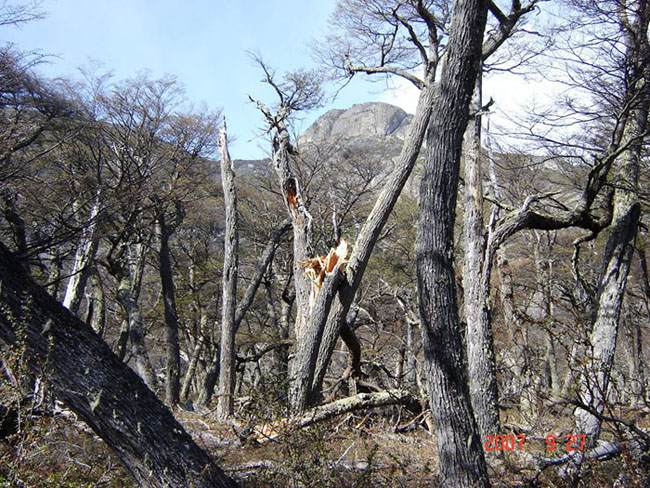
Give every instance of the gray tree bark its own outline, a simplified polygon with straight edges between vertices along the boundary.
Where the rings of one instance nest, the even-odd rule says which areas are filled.
[[[440,87],[435,84],[438,63],[445,58],[446,52],[442,57],[438,51],[438,27],[435,17],[422,2],[418,2],[417,9],[428,29],[429,44],[427,52],[423,45],[414,40],[423,58],[424,74],[422,79],[414,79],[398,69],[394,70],[389,67],[372,68],[348,65],[349,72],[382,73],[393,73],[406,78],[421,89],[415,114],[404,142],[400,156],[375,203],[371,212],[357,238],[353,248],[339,295],[325,326],[312,388],[312,397],[318,397],[337,339],[364,273],[368,261],[378,238],[411,172],[419,154],[431,114],[433,100]],[[536,0],[523,7],[519,1],[513,1],[510,13],[506,15],[491,1],[489,7],[501,25],[485,41],[479,49],[483,60],[489,58],[509,37],[519,19],[534,8]]]
[[[300,262],[305,262],[314,255],[312,244],[312,217],[307,208],[298,179],[293,172],[290,165],[290,142],[289,133],[284,120],[277,122],[277,130],[272,142],[272,163],[279,180],[279,184],[292,226],[293,234],[293,271],[294,275],[296,315],[295,328],[296,341],[299,346],[304,342],[303,338],[307,332],[307,325],[309,318],[311,287],[311,282]]]
[[[6,308],[0,315],[0,340],[12,347],[22,340],[28,350],[29,369],[40,372],[47,363],[50,384],[55,395],[94,431],[114,451],[140,486],[155,488],[193,486],[197,488],[228,487],[236,486],[192,439],[167,409],[145,385],[140,378],[113,354],[107,344],[86,325],[63,307],[30,278],[6,247],[0,243],[0,299]]]
[[[431,113],[434,93],[435,69],[425,77],[427,85],[421,91],[415,115],[409,126],[406,138],[394,169],[377,199],[356,240],[347,265],[343,282],[326,323],[321,342],[313,381],[311,397],[314,398],[319,396],[328,366],[342,327],[345,321],[375,244],[417,160],[424,138]]]
[[[607,394],[616,346],[619,318],[629,270],[633,256],[639,221],[640,207],[638,192],[638,182],[641,154],[648,126],[648,113],[650,109],[650,70],[647,61],[650,50],[647,34],[650,23],[650,4],[645,0],[631,3],[627,9],[617,10],[619,24],[625,45],[627,61],[625,72],[628,90],[624,99],[627,110],[622,119],[623,125],[620,146],[621,150],[614,162],[615,173],[614,178],[613,215],[604,252],[596,302],[597,306],[589,344],[590,352],[585,371],[581,378],[581,401],[599,413],[603,412],[607,402]],[[576,409],[576,424],[587,437],[592,446],[599,437],[601,422],[598,417],[582,409]]]
[[[491,318],[489,307],[489,289],[491,265],[486,262],[487,238],[484,225],[482,172],[481,127],[481,116],[475,115],[468,125],[464,140],[464,181],[465,185],[463,226],[465,239],[463,277],[464,300],[467,329],[466,337],[470,394],[475,417],[482,436],[493,435],[500,431],[496,369]],[[471,106],[472,111],[478,114],[482,107],[482,83],[481,68],[479,67]]]
[[[160,209],[158,220],[160,231],[159,266],[159,271],[161,280],[165,322],[166,354],[166,380],[165,399],[167,404],[172,408],[180,402],[180,355],[178,315],[175,297],[175,290],[169,243],[171,237],[184,218],[184,212],[181,201],[176,201],[175,206],[175,213],[172,223],[166,219],[164,207]]]
[[[553,328],[554,303],[553,290],[553,262],[551,256],[554,238],[549,233],[543,234],[535,232],[535,238],[534,251],[537,281],[537,292],[542,299],[538,305],[541,313],[538,319],[543,325],[545,351],[544,355],[545,371],[545,382],[554,395],[559,395],[561,389]],[[542,246],[545,239],[547,246]]]
[[[420,211],[417,242],[417,273],[420,315],[422,327],[425,366],[429,385],[429,399],[437,438],[442,486],[455,487],[486,487],[490,486],[479,430],[473,415],[464,360],[453,263],[453,234],[462,143],[469,118],[469,108],[481,57],[481,48],[487,17],[487,2],[480,0],[459,0],[455,5],[450,31],[446,57],[442,70],[427,135],[427,145],[424,169],[420,189]]]
[[[261,256],[254,274],[244,294],[237,307],[235,315],[235,331],[238,330],[243,318],[253,302],[258,289],[264,277],[272,263],[277,250],[285,233],[291,229],[291,224],[288,220],[284,220],[277,228],[273,229],[271,236]]]
[[[158,382],[148,355],[144,334],[144,325],[137,297],[139,293],[140,273],[144,257],[140,244],[122,243],[123,248],[118,258],[111,261],[111,271],[118,280],[117,298],[127,317],[128,336],[131,342],[136,371],[142,377],[149,388],[156,390]]]
[[[625,335],[627,339],[627,352],[626,357],[628,368],[628,376],[629,380],[627,386],[630,397],[630,407],[635,408],[639,408],[643,403],[645,399],[645,375],[643,345],[642,327],[640,321],[636,320],[628,314],[625,314],[623,323]]]
[[[200,357],[204,347],[205,338],[204,338],[207,333],[207,327],[208,319],[206,310],[201,310],[199,329],[199,333],[191,353],[190,360],[186,373],[183,380],[179,396],[182,403],[187,401],[192,380],[196,372]]]
[[[220,133],[218,143],[221,159],[220,164],[226,216],[226,227],[224,239],[223,295],[221,334],[218,401],[217,406],[217,416],[222,419],[226,419],[232,415],[234,406],[235,374],[235,324],[238,256],[238,244],[237,202],[235,187],[235,176],[233,164],[228,151],[226,122],[224,117],[223,126]]]
[[[306,334],[299,345],[292,375],[292,381],[289,396],[292,411],[295,415],[305,410],[312,402],[312,392],[311,387],[324,328],[317,324],[324,324],[330,309],[342,275],[340,265],[335,267],[332,273],[325,278],[309,316],[310,322],[307,323]]]
[[[105,295],[102,282],[97,269],[93,269],[88,278],[88,285],[86,289],[86,300],[88,304],[86,323],[92,327],[98,335],[103,336],[105,330],[107,315],[106,317]]]
[[[76,315],[78,314],[80,305],[83,297],[86,284],[90,271],[90,266],[95,255],[97,248],[99,237],[97,229],[100,206],[101,193],[98,189],[89,215],[87,224],[84,228],[77,246],[70,276],[63,301],[63,305]]]

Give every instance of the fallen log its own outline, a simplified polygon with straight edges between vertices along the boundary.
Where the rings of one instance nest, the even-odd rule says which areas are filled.
[[[396,389],[370,393],[362,393],[315,407],[302,414],[292,418],[281,419],[254,427],[249,438],[254,441],[261,444],[277,438],[283,434],[292,430],[306,427],[331,418],[355,411],[389,406],[402,405],[417,414],[421,412],[421,406],[418,400],[408,391]]]

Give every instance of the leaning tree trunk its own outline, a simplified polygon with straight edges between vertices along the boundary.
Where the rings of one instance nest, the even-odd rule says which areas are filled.
[[[469,124],[465,134],[465,192],[464,219],[465,255],[463,273],[464,304],[467,326],[466,341],[470,392],[473,410],[482,436],[491,435],[500,432],[498,406],[498,394],[493,336],[489,304],[489,288],[491,264],[486,258],[487,246],[486,234],[484,226],[481,143],[481,117],[477,114]],[[477,113],[482,109],[482,82],[480,67],[476,79],[472,104],[472,110]]]
[[[434,101],[427,139],[427,152],[420,190],[420,211],[417,242],[417,272],[420,314],[422,326],[425,365],[428,377],[430,404],[436,431],[442,486],[455,487],[490,487],[479,429],[473,415],[463,354],[453,261],[453,238],[460,160],[463,137],[469,118],[469,107],[481,55],[481,45],[487,17],[487,2],[480,0],[462,0],[455,3],[446,59],[442,69],[439,90]]]
[[[30,278],[4,245],[0,244],[0,301],[4,304],[0,317],[0,340],[12,346],[24,343],[29,356],[28,367],[38,373],[47,365],[48,379],[55,395],[94,431],[115,452],[140,486],[156,488],[191,486],[196,488],[229,487],[236,486],[192,439],[164,405],[156,397],[133,371],[120,361],[103,340],[89,327],[63,307]]]
[[[650,51],[647,34],[650,22],[650,9],[647,2],[631,3],[629,10],[618,12],[618,20],[625,44],[627,67],[625,72],[627,89],[624,99],[627,110],[623,117],[623,131],[619,147],[623,150],[615,162],[613,213],[602,261],[602,268],[598,286],[595,318],[590,337],[590,356],[581,380],[581,400],[599,413],[603,412],[607,402],[607,394],[618,334],[618,323],[628,274],[633,256],[639,222],[640,210],[638,191],[639,168],[644,142],[647,138],[648,114],[650,107],[650,69],[647,62]],[[577,408],[576,419],[581,432],[588,436],[589,443],[593,445],[600,434],[601,422],[596,416]]]
[[[618,331],[618,323],[628,274],[633,255],[639,220],[640,210],[637,193],[638,172],[641,149],[640,142],[634,143],[630,141],[639,138],[645,132],[647,108],[643,111],[635,110],[627,123],[625,140],[631,144],[632,148],[624,152],[621,158],[614,195],[614,213],[603,258],[603,266],[599,281],[596,316],[590,337],[590,358],[587,362],[585,373],[581,379],[581,400],[601,414],[605,408]],[[577,423],[581,431],[588,437],[592,445],[599,438],[601,421],[595,416],[579,408],[576,412]]]
[[[217,408],[217,416],[222,419],[232,416],[234,405],[235,375],[235,325],[237,278],[238,252],[237,203],[235,188],[235,175],[232,161],[228,152],[226,123],[224,118],[223,126],[219,136],[219,148],[221,159],[220,163],[226,218],[226,225],[224,241],[223,288],[222,294],[223,298],[219,376],[219,390]]]
[[[235,314],[235,331],[237,331],[246,313],[252,304],[258,289],[274,259],[275,253],[280,245],[283,235],[290,230],[291,225],[288,219],[279,224],[271,233],[271,235],[258,262],[256,269],[245,292],[238,305]]]
[[[354,245],[346,272],[346,278],[339,294],[339,301],[335,302],[324,331],[312,388],[312,397],[317,397],[322,387],[322,383],[340,332],[361,280],[375,244],[414,165],[420,150],[431,112],[433,98],[440,88],[435,82],[439,56],[435,43],[430,43],[429,48],[429,56],[425,66],[424,78],[416,112],[409,126],[409,131],[403,145],[401,153],[392,173],[388,178]],[[478,48],[484,61],[492,55],[512,33],[519,19],[533,9],[536,2],[532,2],[522,8],[521,2],[512,1],[512,10],[508,15],[500,14],[499,19],[500,24],[486,40],[483,46]],[[419,1],[418,10],[427,24],[435,20],[431,15],[426,13],[427,7]],[[349,66],[350,71],[368,72],[366,68]],[[430,27],[429,35],[437,37],[437,27]]]
[[[315,398],[319,397],[328,366],[341,330],[344,325],[358,288],[375,245],[416,162],[425,136],[431,113],[435,87],[435,69],[426,75],[426,86],[421,90],[415,115],[411,122],[398,160],[393,171],[386,182],[356,240],[345,271],[345,279],[328,317],[322,337],[310,397]]]

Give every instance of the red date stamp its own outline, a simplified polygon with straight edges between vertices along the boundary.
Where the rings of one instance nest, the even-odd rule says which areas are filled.
[[[507,451],[522,450],[526,441],[525,435],[519,435],[486,435],[484,445],[485,451]],[[584,450],[586,435],[566,435],[564,439],[557,439],[555,435],[548,435],[545,437],[546,451],[552,451],[559,447],[564,449],[569,452],[573,451]]]

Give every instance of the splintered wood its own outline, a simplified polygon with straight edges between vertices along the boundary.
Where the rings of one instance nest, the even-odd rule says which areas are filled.
[[[317,256],[298,263],[305,268],[305,274],[310,278],[312,285],[312,301],[321,288],[326,275],[331,274],[335,268],[347,262],[348,242],[343,238],[337,248],[332,248],[326,256]]]

